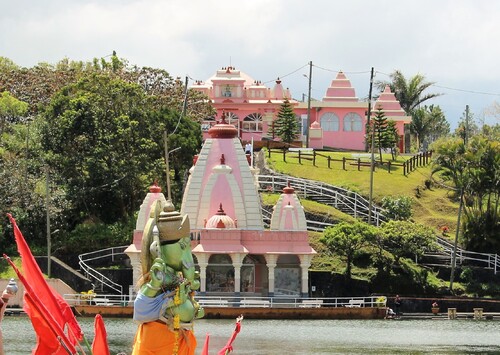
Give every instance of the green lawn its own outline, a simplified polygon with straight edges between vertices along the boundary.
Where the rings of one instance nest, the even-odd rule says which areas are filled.
[[[432,164],[425,167],[420,167],[405,176],[402,167],[392,166],[390,174],[386,168],[377,168],[373,175],[373,197],[374,203],[379,204],[384,196],[396,196],[403,195],[412,197],[414,201],[413,208],[413,219],[417,222],[427,225],[437,230],[444,225],[450,227],[450,235],[455,230],[459,204],[453,201],[453,192],[440,187],[436,184],[432,185],[430,189],[426,189],[426,180],[431,180],[431,172]],[[356,163],[352,160],[346,164],[346,171],[342,167],[342,162],[332,161],[329,169],[327,158],[319,156],[316,160],[316,166],[313,165],[311,160],[303,160],[300,165],[297,158],[292,158],[292,154],[287,154],[286,162],[283,162],[283,155],[273,152],[270,159],[266,150],[265,152],[267,164],[272,169],[278,172],[304,178],[322,181],[357,192],[368,198],[370,189],[370,167],[361,167],[361,171],[354,165],[348,163]],[[321,152],[322,155],[331,156],[332,159],[353,158],[353,154],[359,154],[359,152]],[[400,155],[393,163],[401,164],[409,157]],[[390,161],[391,155],[383,155],[383,161]]]

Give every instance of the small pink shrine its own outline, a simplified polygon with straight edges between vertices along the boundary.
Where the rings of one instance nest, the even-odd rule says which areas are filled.
[[[309,244],[305,214],[302,206],[293,188],[289,186],[283,189],[272,215],[269,229],[265,230],[261,210],[261,204],[255,177],[256,170],[250,167],[248,158],[243,149],[235,126],[226,122],[224,115],[222,122],[214,125],[209,129],[207,138],[199,154],[195,159],[185,190],[182,203],[181,213],[189,216],[192,235],[192,252],[199,269],[201,282],[200,293],[210,295],[221,294],[259,296],[308,296],[309,292],[308,271],[312,258],[316,253]],[[140,242],[145,218],[154,200],[166,201],[164,195],[154,186],[146,197],[139,213],[133,244],[126,251],[131,259],[134,270],[134,281],[140,276]]]
[[[288,99],[293,106],[298,119],[302,127],[302,140],[305,141],[307,122],[308,103],[298,101],[293,99],[289,90],[284,88],[280,79],[276,80],[273,88],[269,88],[236,68],[229,66],[216,71],[215,75],[205,81],[196,81],[191,88],[207,95],[216,109],[218,118],[225,112],[227,123],[235,126],[237,130],[237,136],[244,142],[270,140],[274,138],[270,135],[269,131],[284,100]],[[340,71],[327,89],[321,101],[311,99],[309,134],[309,142],[308,146],[317,149],[330,148],[352,150],[365,150],[366,119],[368,108],[368,102],[359,100],[350,81],[344,73]],[[392,92],[386,87],[372,109],[373,116],[378,104],[383,109],[385,114],[390,120],[394,120],[399,133],[399,147],[401,152],[405,152],[409,146],[409,137],[405,132],[405,126],[410,124],[411,118],[405,114]],[[209,137],[208,130],[217,122],[215,117],[203,121],[202,128],[205,139]]]

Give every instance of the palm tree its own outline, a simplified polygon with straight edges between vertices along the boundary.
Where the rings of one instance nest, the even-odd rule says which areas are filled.
[[[382,81],[378,81],[376,84],[377,88],[382,91],[387,84],[395,94],[396,97],[400,103],[402,108],[406,113],[408,115],[412,116],[415,109],[422,103],[432,98],[443,95],[439,93],[429,94],[424,95],[424,91],[434,84],[434,82],[427,82],[422,74],[417,74],[407,80],[400,70],[395,70],[390,76],[391,80],[390,82]]]

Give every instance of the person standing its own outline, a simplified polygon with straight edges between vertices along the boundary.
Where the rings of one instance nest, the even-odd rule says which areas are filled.
[[[401,300],[400,296],[398,295],[396,295],[394,302],[394,306],[395,314],[398,315],[400,314]]]

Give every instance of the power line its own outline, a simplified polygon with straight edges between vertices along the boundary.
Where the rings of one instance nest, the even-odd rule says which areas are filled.
[[[295,70],[285,75],[278,76],[278,78],[284,78],[289,76],[301,70],[305,67],[309,65],[309,63],[306,63],[306,64]],[[262,83],[265,84],[275,81],[277,79],[273,79],[265,82]]]
[[[481,91],[470,90],[455,88],[450,87],[442,85],[434,84],[431,85],[438,88],[468,93],[483,95],[496,96],[500,96],[500,93],[483,92]],[[387,76],[389,77],[392,75],[382,72],[378,71],[376,72]]]
[[[431,85],[440,88],[451,90],[463,92],[477,94],[495,96],[500,96],[500,93],[493,93],[485,92],[470,90],[461,89],[448,87],[435,84]]]
[[[372,72],[370,70],[364,71],[351,71],[335,70],[326,68],[313,64],[313,66],[317,68],[322,70],[331,72],[336,73],[342,72],[346,74],[367,74]]]

